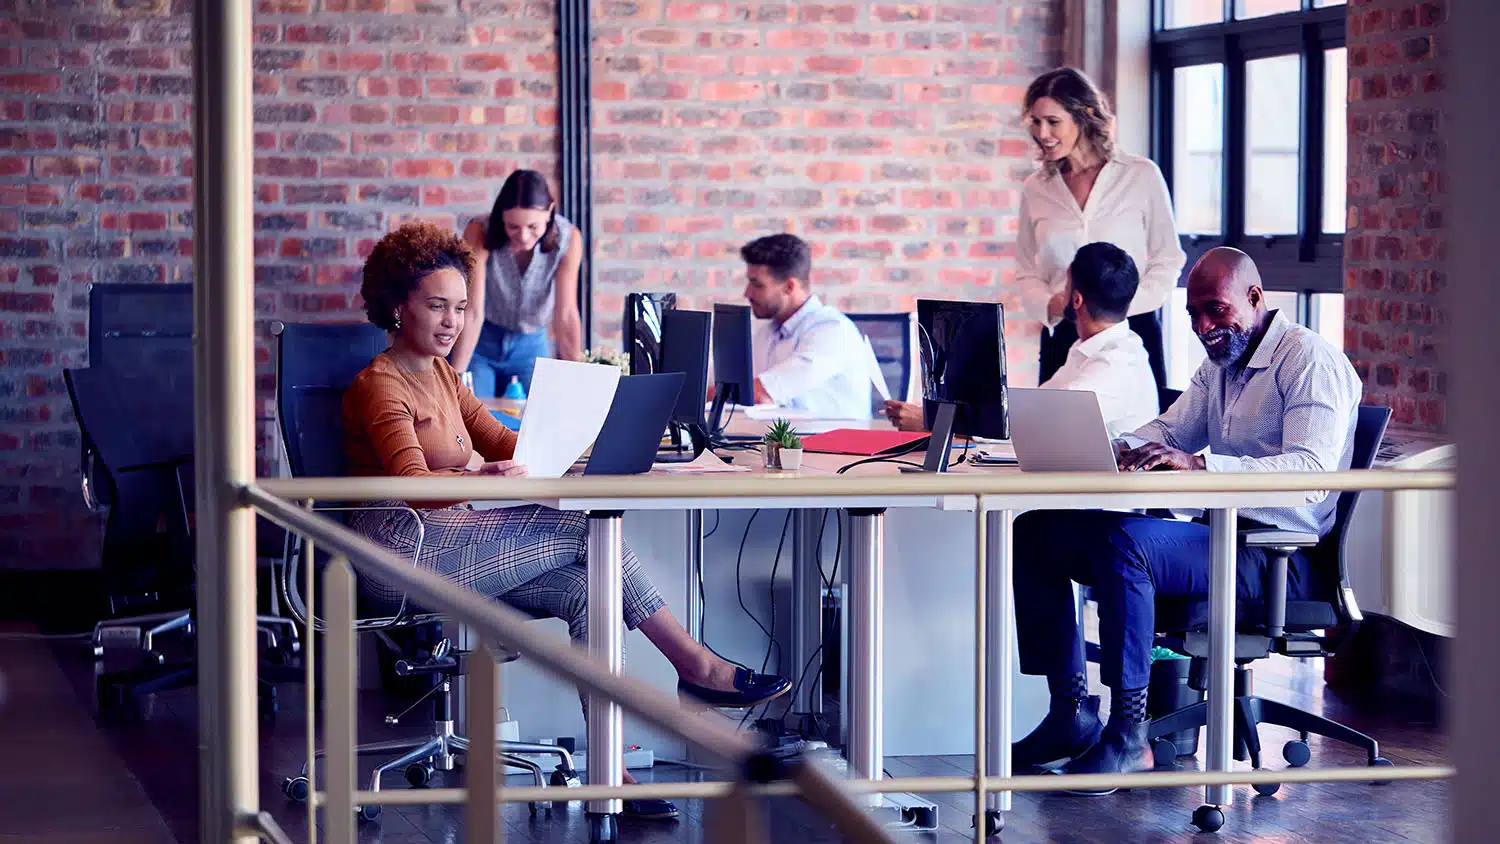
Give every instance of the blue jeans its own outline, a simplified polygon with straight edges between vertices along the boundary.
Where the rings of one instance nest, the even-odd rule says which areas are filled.
[[[1032,511],[1019,516],[1014,523],[1014,589],[1020,671],[1031,675],[1064,676],[1085,672],[1084,643],[1071,582],[1088,585],[1098,605],[1101,680],[1111,689],[1146,689],[1150,675],[1150,655],[1155,633],[1155,601],[1157,597],[1207,597],[1210,578],[1210,537],[1208,525],[1132,514],[1098,511]],[[1237,559],[1237,587],[1240,600],[1260,599],[1267,557],[1263,549],[1241,547]],[[1317,591],[1311,559],[1300,551],[1289,560],[1287,597],[1295,601]]]
[[[545,331],[530,333],[514,332],[486,320],[482,328],[469,368],[473,376],[475,396],[490,397],[502,395],[512,377],[517,377],[529,396],[536,358],[552,356],[551,342]]]

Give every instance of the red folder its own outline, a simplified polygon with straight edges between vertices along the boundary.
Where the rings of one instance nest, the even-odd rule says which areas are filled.
[[[909,448],[913,445],[928,438],[928,434],[921,432],[914,433],[889,430],[850,429],[836,429],[823,433],[801,437],[804,450],[811,452],[871,456],[890,454]]]

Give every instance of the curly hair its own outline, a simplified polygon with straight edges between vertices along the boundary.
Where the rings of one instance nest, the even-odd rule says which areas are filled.
[[[408,223],[388,233],[376,243],[364,265],[361,292],[369,322],[388,331],[396,330],[395,311],[428,275],[445,268],[457,270],[468,280],[475,269],[476,255],[459,235],[427,223]]]
[[[1066,110],[1078,125],[1080,134],[1103,159],[1108,160],[1114,156],[1113,122],[1114,116],[1106,97],[1087,75],[1075,68],[1063,67],[1048,72],[1038,77],[1029,85],[1024,98],[1024,113],[1028,113],[1039,99],[1050,98]],[[1063,163],[1042,157],[1043,167],[1049,175],[1055,175],[1062,171]]]

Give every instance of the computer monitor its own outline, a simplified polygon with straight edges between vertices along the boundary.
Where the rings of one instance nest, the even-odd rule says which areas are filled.
[[[724,405],[731,403],[747,406],[754,404],[754,380],[751,329],[751,308],[742,305],[716,304],[714,308],[712,332],[712,351],[715,386],[715,397],[708,422],[710,431],[717,434],[721,425]]]
[[[919,354],[921,360],[925,418],[930,429],[937,404],[944,401],[956,404],[954,435],[1009,439],[1005,352],[1003,332],[1004,310],[1001,304],[932,300],[917,300]]]
[[[630,375],[649,375],[661,372],[662,313],[676,308],[676,293],[631,293],[626,296],[623,324],[623,351],[628,360]]]
[[[694,451],[701,452],[698,440],[707,434],[704,407],[706,400],[712,314],[707,312],[673,309],[662,312],[661,369],[662,373],[681,372],[685,377],[671,419],[675,430],[686,429],[694,438]]]

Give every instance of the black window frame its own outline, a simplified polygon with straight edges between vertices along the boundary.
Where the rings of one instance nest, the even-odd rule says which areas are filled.
[[[1223,22],[1188,27],[1164,28],[1167,0],[1153,0],[1151,50],[1152,151],[1170,189],[1173,185],[1173,115],[1174,71],[1180,67],[1208,64],[1224,65],[1223,165],[1221,194],[1221,234],[1185,234],[1180,237],[1190,265],[1209,248],[1226,245],[1241,249],[1255,260],[1267,289],[1296,292],[1304,302],[1314,293],[1343,293],[1343,234],[1323,232],[1324,135],[1323,130],[1325,51],[1346,46],[1346,5],[1313,8],[1313,0],[1301,0],[1300,10],[1254,18],[1234,19],[1235,0],[1223,0]],[[1280,55],[1300,55],[1302,65],[1299,101],[1300,128],[1298,233],[1282,235],[1245,235],[1246,65],[1248,61]]]

